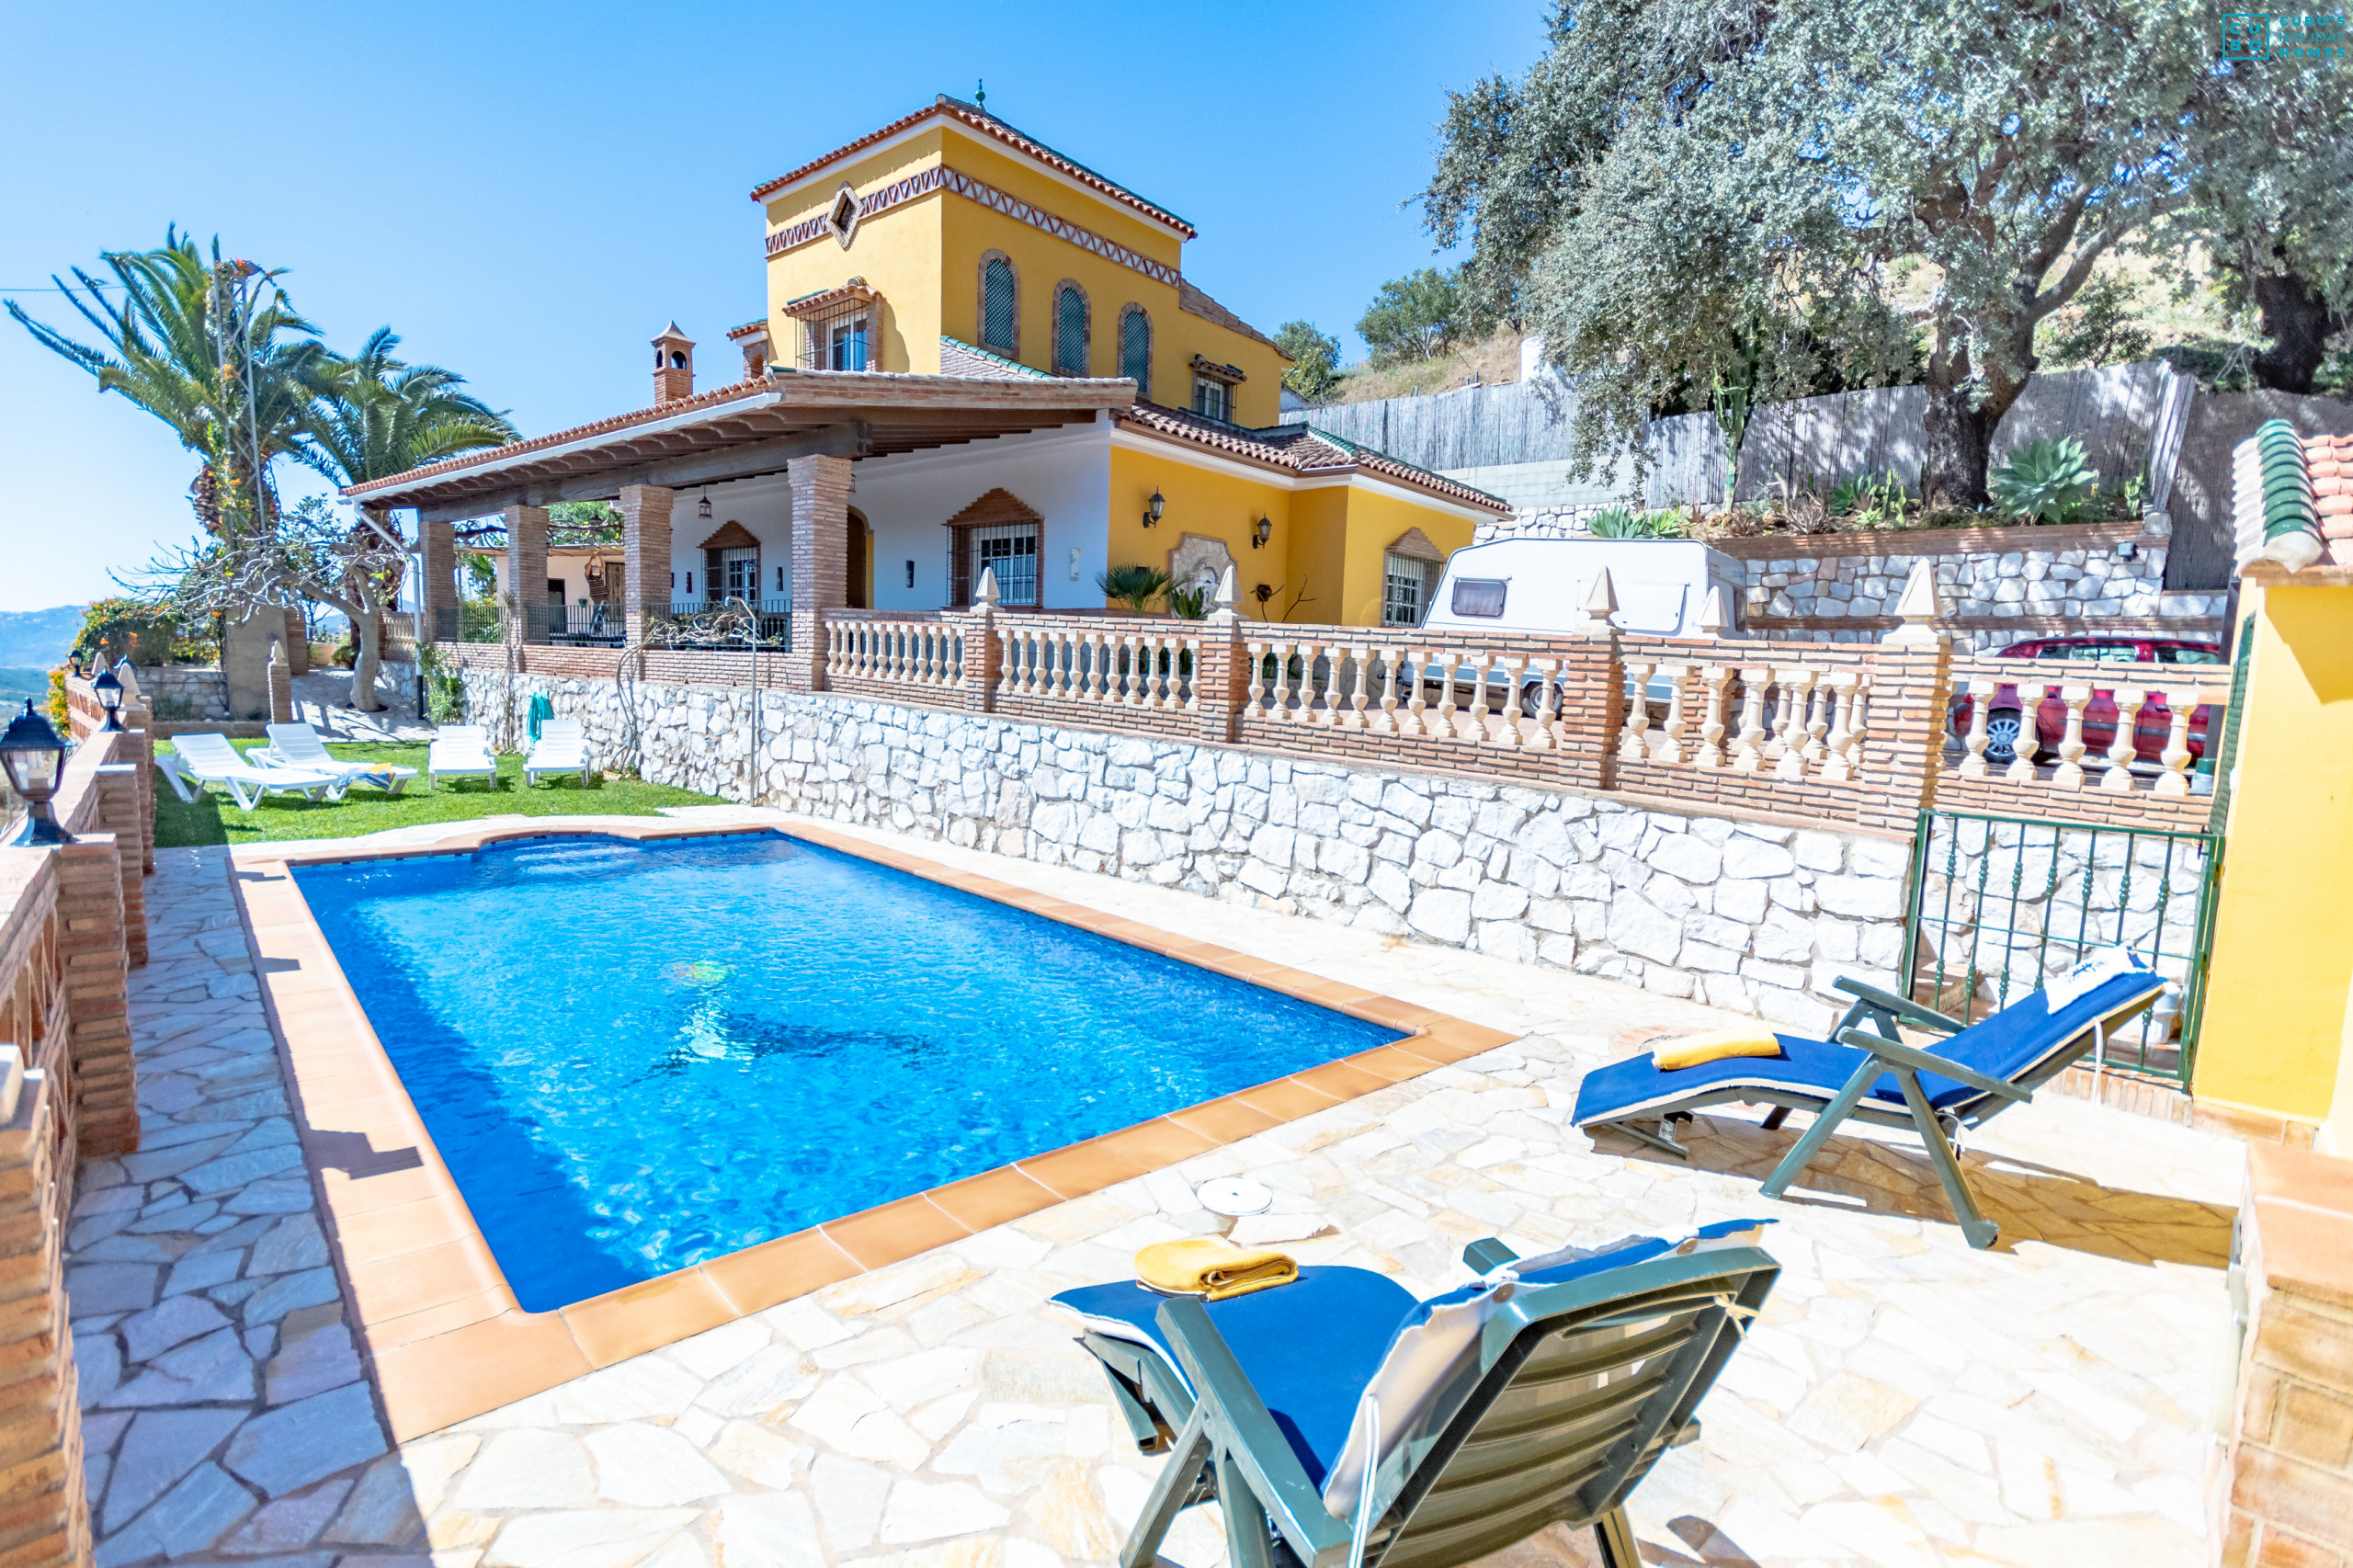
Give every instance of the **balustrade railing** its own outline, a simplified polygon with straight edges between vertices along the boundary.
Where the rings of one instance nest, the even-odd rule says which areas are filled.
[[[2214,756],[2221,747],[2230,693],[2219,669],[2203,678],[2126,661],[2054,670],[2038,661],[1991,658],[1956,661],[1951,681],[1959,741],[1958,778],[2067,793],[2088,790],[2181,798],[2211,792]]]
[[[1423,739],[1453,740],[1509,749],[1549,749],[1559,741],[1563,657],[1529,651],[1506,652],[1376,633],[1363,637],[1245,638],[1243,645],[1249,662],[1243,714],[1279,722]]]
[[[1630,692],[1642,692],[1642,700],[1630,700],[1616,755],[1622,760],[1799,781],[1848,782],[1860,778],[1864,742],[1870,728],[1870,673],[1852,665],[1758,665],[1668,660],[1630,653],[1623,659]],[[1665,687],[1664,712],[1656,695]]]
[[[1086,706],[1168,712],[1201,712],[1201,694],[1195,679],[1203,638],[1197,632],[1124,628],[1097,629],[1040,624],[1027,618],[1006,618],[995,622],[995,632],[1000,642],[996,694]]]
[[[825,667],[829,679],[864,681],[937,690],[961,689],[965,686],[963,625],[946,621],[835,617],[825,621]]]

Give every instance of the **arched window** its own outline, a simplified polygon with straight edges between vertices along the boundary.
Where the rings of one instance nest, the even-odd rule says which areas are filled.
[[[1053,321],[1053,369],[1058,375],[1085,376],[1088,373],[1088,307],[1085,294],[1074,282],[1064,280],[1056,290]]]
[[[1122,312],[1120,327],[1120,375],[1136,381],[1138,399],[1149,401],[1150,395],[1151,349],[1151,327],[1148,315],[1141,306],[1131,304]]]
[[[991,253],[983,262],[980,323],[981,347],[1010,358],[1018,358],[1016,274],[1009,259],[1001,253]]]

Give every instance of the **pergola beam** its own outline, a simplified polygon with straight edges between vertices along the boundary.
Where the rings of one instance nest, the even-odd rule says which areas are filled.
[[[872,452],[872,431],[866,421],[855,419],[805,432],[617,467],[600,463],[577,474],[549,476],[417,506],[425,521],[457,520],[490,515],[512,506],[538,506],[616,498],[623,486],[635,484],[677,489],[779,472],[794,460],[814,457],[862,458]]]

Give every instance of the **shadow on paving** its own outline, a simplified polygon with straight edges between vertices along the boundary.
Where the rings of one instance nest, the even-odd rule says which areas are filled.
[[[2221,1269],[2228,1263],[2234,1210],[2227,1206],[2103,1186],[2090,1177],[2002,1153],[1969,1150],[1961,1154],[1963,1170],[1984,1214],[2001,1228],[1994,1251],[2006,1251],[2027,1240],[2132,1263],[2166,1262]],[[1835,1134],[1794,1182],[1784,1201],[1949,1223],[1951,1211],[1925,1153],[1902,1143]],[[1803,1122],[1772,1131],[1740,1117],[1700,1113],[1684,1122],[1677,1136],[1690,1151],[1688,1167],[1763,1182],[1804,1132]],[[1593,1139],[1596,1151],[1674,1167],[1688,1164],[1619,1133],[1602,1131]]]

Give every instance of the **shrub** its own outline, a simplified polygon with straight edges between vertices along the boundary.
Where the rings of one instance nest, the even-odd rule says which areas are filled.
[[[1990,479],[1988,489],[1997,510],[2005,516],[2041,524],[2069,524],[2091,520],[2098,508],[2097,472],[2090,466],[2080,439],[2071,437],[2034,441],[2018,449]]]
[[[1139,614],[1147,611],[1153,602],[1168,590],[1170,582],[1167,573],[1160,568],[1141,564],[1112,566],[1097,575],[1097,586],[1108,599],[1121,603]]]

